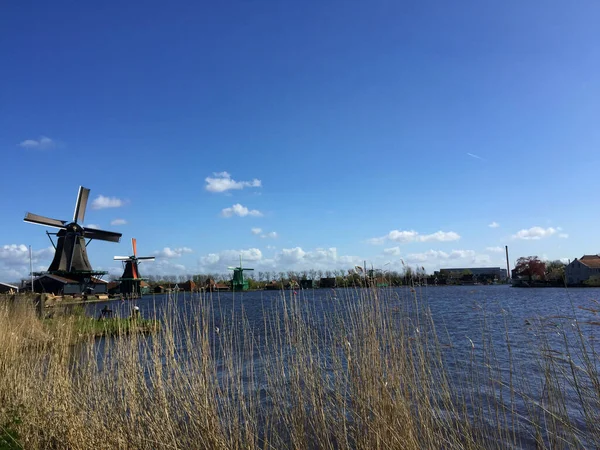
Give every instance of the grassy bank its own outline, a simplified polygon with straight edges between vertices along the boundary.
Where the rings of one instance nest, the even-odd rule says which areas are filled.
[[[569,332],[541,320],[535,324],[537,361],[532,361],[540,380],[519,366],[512,357],[516,351],[507,332],[505,342],[491,342],[486,315],[482,312],[480,338],[454,343],[433,320],[418,291],[399,298],[390,291],[360,290],[338,300],[325,312],[299,295],[282,298],[277,307],[266,311],[260,334],[243,314],[222,319],[217,330],[211,296],[186,304],[172,304],[180,311],[166,311],[159,330],[152,335],[122,333],[109,344],[100,346],[95,339],[82,340],[76,347],[67,344],[74,328],[64,325],[53,330],[54,345],[44,345],[48,331],[29,308],[0,307],[0,420],[4,436],[13,436],[12,444],[30,448],[181,448],[234,449],[329,448],[478,449],[522,447],[553,448],[597,447],[600,443],[598,354],[577,323]],[[191,308],[188,314],[180,314],[183,307]]]

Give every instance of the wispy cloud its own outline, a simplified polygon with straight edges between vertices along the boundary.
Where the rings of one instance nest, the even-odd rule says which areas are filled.
[[[387,241],[391,241],[400,243],[421,242],[442,242],[455,241],[460,239],[460,235],[458,233],[451,231],[447,232],[443,231],[438,231],[431,234],[420,234],[419,232],[412,230],[392,230],[387,235],[368,239],[367,242],[376,245],[381,245]]]
[[[210,192],[217,193],[225,192],[229,190],[240,190],[249,187],[262,187],[262,181],[256,178],[251,181],[235,181],[228,172],[219,172],[217,173],[213,173],[213,176],[205,178],[206,184],[205,189]]]
[[[471,157],[477,159],[481,160],[485,160],[485,159],[475,154],[469,153],[467,152],[466,154]]]
[[[503,248],[499,246],[494,246],[496,247],[486,247],[486,251],[498,253],[500,253],[504,251],[504,248]]]
[[[262,233],[262,229],[260,228],[252,228],[251,230],[252,234],[256,235],[260,235]]]
[[[232,207],[224,208],[221,212],[221,216],[228,218],[236,215],[240,217],[244,217],[248,216],[259,217],[263,215],[260,211],[256,210],[251,210],[244,206],[238,203],[233,205]]]
[[[107,197],[100,195],[95,199],[94,199],[91,205],[92,209],[97,209],[115,208],[122,207],[125,203],[124,201],[118,198],[114,197]]]
[[[561,230],[560,227],[555,228],[551,227],[545,228],[537,226],[527,229],[522,229],[512,236],[514,239],[533,240],[538,240],[544,238],[546,238],[558,233]]]
[[[111,221],[111,225],[116,226],[123,225],[127,224],[127,221],[124,219],[122,219],[118,218],[120,219],[115,219]]]
[[[496,228],[500,227],[500,224],[494,221],[487,226],[491,228]]]
[[[100,228],[99,225],[95,224],[88,224],[84,227],[91,229],[98,229]]]
[[[28,139],[20,142],[19,146],[26,149],[33,149],[44,150],[51,149],[56,147],[56,142],[50,138],[45,136],[40,136],[39,139]]]
[[[178,258],[185,254],[191,253],[194,251],[188,247],[183,247],[175,248],[171,249],[170,247],[166,247],[161,250],[153,252],[154,254],[160,257],[169,258]]]
[[[267,238],[276,239],[278,236],[277,232],[273,231],[266,233],[261,235],[261,238]]]
[[[569,238],[569,234],[565,233],[561,233],[557,236],[560,238],[566,239]]]

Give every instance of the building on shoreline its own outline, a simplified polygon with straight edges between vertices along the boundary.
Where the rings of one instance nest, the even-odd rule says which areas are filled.
[[[584,255],[579,259],[576,258],[565,267],[565,276],[568,285],[580,285],[587,281],[594,276],[600,277],[600,255]]]
[[[0,282],[0,294],[8,293],[12,294],[13,293],[18,293],[19,291],[19,287],[6,283]]]
[[[504,281],[508,278],[507,270],[499,267],[472,267],[466,268],[444,268],[433,274],[439,278],[460,278],[467,274],[472,275],[473,279],[484,279]]]
[[[108,293],[108,282],[98,277],[92,276],[88,279],[81,280],[77,279],[73,279],[49,273],[45,273],[36,277],[33,281],[33,290],[38,293],[50,293],[56,295],[79,295],[88,294],[92,295]],[[22,280],[21,291],[31,291],[31,280]]]

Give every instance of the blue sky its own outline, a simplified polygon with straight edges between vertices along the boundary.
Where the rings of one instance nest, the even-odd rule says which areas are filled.
[[[594,1],[468,2],[295,2],[253,1],[231,2],[37,2],[33,5],[9,0],[0,16],[1,89],[0,94],[0,147],[3,156],[0,203],[3,220],[0,248],[0,280],[13,281],[28,273],[27,245],[34,249],[36,270],[46,268],[52,256],[44,228],[21,221],[27,211],[61,219],[71,218],[79,184],[92,189],[85,224],[123,233],[122,243],[92,242],[88,248],[93,268],[119,272],[111,256],[130,253],[130,237],[137,237],[139,253],[159,256],[142,271],[160,274],[223,272],[242,252],[249,266],[274,271],[348,268],[366,259],[373,266],[400,268],[403,263],[432,270],[451,266],[504,265],[503,245],[509,245],[512,263],[518,256],[537,255],[550,260],[600,252],[597,225],[600,213],[596,203],[600,136],[600,4]]]

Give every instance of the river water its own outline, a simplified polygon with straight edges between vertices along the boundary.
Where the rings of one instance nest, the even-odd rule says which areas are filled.
[[[450,286],[385,288],[381,292],[390,304],[390,315],[412,299],[418,299],[435,324],[442,346],[451,349],[445,359],[445,364],[450,376],[464,382],[474,365],[485,366],[491,364],[497,369],[493,376],[506,386],[512,371],[525,376],[516,390],[524,389],[523,382],[527,383],[528,395],[541,398],[548,387],[544,382],[544,370],[540,363],[541,351],[564,347],[565,336],[575,339],[581,334],[596,349],[596,336],[600,331],[596,309],[600,309],[600,289],[576,289],[542,288],[520,289],[502,285],[487,286]],[[224,292],[208,294],[178,293],[177,298],[170,295],[150,295],[136,301],[96,303],[86,306],[90,315],[99,316],[100,310],[106,306],[122,317],[128,316],[133,306],[138,306],[143,318],[164,317],[166,313],[185,316],[198,309],[188,307],[200,301],[199,295],[212,304],[211,323],[217,336],[218,330],[236,326],[236,321],[243,316],[258,342],[269,331],[264,316],[280,309],[284,296],[292,297],[309,306],[314,315],[327,314],[340,307],[339,299],[351,299],[361,294],[358,289],[317,289],[293,292],[263,291],[236,293]],[[582,445],[588,447],[586,440],[587,426],[573,387],[565,381],[567,413],[578,431]],[[523,431],[519,446],[535,448],[535,442],[530,431]],[[525,417],[528,407],[526,403],[515,399],[513,405],[520,417]],[[498,393],[487,384],[480,389],[480,395],[494,397]],[[577,364],[582,364],[582,355],[575,352],[572,357]],[[181,354],[185,355],[186,348],[181,348]]]

